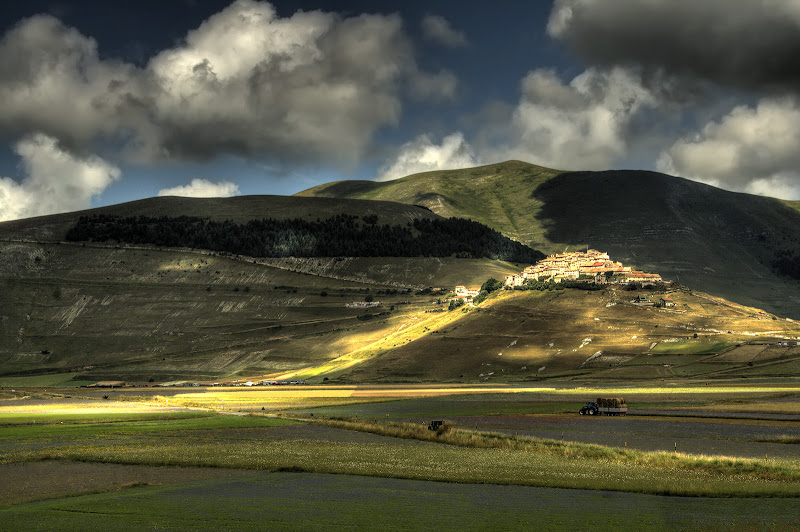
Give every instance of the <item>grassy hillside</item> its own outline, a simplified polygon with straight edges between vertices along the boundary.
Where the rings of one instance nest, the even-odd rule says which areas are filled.
[[[387,182],[361,181],[342,181],[326,184],[298,193],[295,197],[329,197],[386,200],[425,206],[440,216],[469,218],[489,226],[516,240],[546,252],[562,249],[548,240],[536,216],[542,203],[531,201],[530,192],[538,186],[562,172],[519,161],[508,162],[469,169],[426,172]]]
[[[796,201],[782,200],[786,205],[796,210],[800,211],[800,201]]]
[[[800,282],[778,274],[772,264],[780,252],[800,255],[800,213],[795,202],[729,192],[702,184],[653,172],[634,171],[582,172],[565,173],[515,161],[470,169],[423,173],[388,182],[337,182],[309,189],[298,195],[383,199],[389,198],[411,204],[423,204],[442,216],[456,215],[477,220],[537,249],[552,252],[590,247],[609,252],[612,258],[728,299],[800,320]]]

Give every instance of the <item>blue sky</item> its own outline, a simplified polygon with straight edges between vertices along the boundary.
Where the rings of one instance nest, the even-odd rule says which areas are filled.
[[[800,1],[690,0],[567,0],[499,3],[403,2],[376,7],[376,2],[144,1],[127,3],[88,1],[74,2],[26,2],[5,6],[0,18],[0,209],[0,220],[74,210],[166,194],[194,195],[287,194],[338,179],[390,179],[426,170],[465,167],[516,159],[567,170],[623,168],[654,169],[738,191],[800,200],[800,78],[795,53],[800,47]]]

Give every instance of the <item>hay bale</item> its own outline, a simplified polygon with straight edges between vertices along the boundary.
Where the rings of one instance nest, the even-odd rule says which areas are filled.
[[[620,408],[625,406],[625,402],[624,398],[618,397],[613,398],[598,398],[597,403],[599,407],[608,408]]]

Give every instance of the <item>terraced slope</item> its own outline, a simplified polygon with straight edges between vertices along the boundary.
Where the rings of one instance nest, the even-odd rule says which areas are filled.
[[[669,293],[677,305],[669,310],[631,303],[635,293],[612,288],[600,291],[567,290],[546,292],[500,292],[478,308],[452,311],[463,315],[459,319],[430,329],[423,337],[347,370],[338,378],[345,381],[448,380],[510,381],[555,379],[603,380],[695,378],[700,379],[722,379],[746,377],[794,377],[800,370],[800,325],[698,292],[684,290]],[[776,345],[791,337],[791,346]]]
[[[253,259],[246,257],[226,257],[202,251],[132,248],[114,245],[17,242],[0,242],[0,377],[70,372],[81,382],[104,380],[147,381],[193,380],[208,381],[239,377],[275,375],[329,362],[343,354],[358,351],[392,334],[411,320],[435,315],[425,311],[442,308],[441,294],[417,292],[428,286],[478,285],[489,276],[499,277],[521,267],[498,261],[467,259],[381,259],[375,258],[305,259]],[[346,305],[371,298],[376,307],[352,308]]]

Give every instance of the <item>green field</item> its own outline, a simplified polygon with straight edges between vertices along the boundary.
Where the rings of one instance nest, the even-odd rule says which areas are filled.
[[[156,423],[125,422],[98,426],[92,423],[0,428],[0,444],[4,449],[2,463],[56,460],[161,466],[210,467],[274,471],[290,469],[321,473],[330,473],[466,483],[508,484],[701,496],[800,496],[800,469],[788,462],[779,461],[766,464],[753,460],[692,457],[662,453],[646,453],[581,444],[541,441],[536,439],[452,433],[439,441],[427,432],[419,432],[422,444],[406,445],[388,435],[399,429],[403,434],[416,429],[403,425],[368,425],[368,432],[387,434],[365,444],[353,439],[340,441],[306,438],[272,432],[287,424],[279,420],[224,416],[224,419],[163,420]]]
[[[744,526],[761,530],[791,519],[800,490],[800,465],[794,452],[800,427],[797,384],[772,382],[758,385],[586,386],[565,387],[449,386],[275,387],[267,389],[119,390],[30,389],[0,396],[0,474],[12,482],[0,498],[0,520],[8,526],[26,522],[29,529],[82,527],[91,531],[123,518],[127,528],[224,528],[234,514],[244,512],[237,526],[269,517],[282,528],[306,529],[310,518],[315,527],[364,526],[419,528],[430,524],[419,517],[440,515],[439,527],[452,528],[477,496],[482,502],[472,522],[519,529],[531,523],[574,524],[587,523],[648,528]],[[629,404],[649,414],[591,420],[575,412],[585,399],[598,396],[625,396]],[[442,434],[429,431],[419,420],[445,419],[451,430]],[[673,441],[682,448],[727,448],[727,454],[672,452]],[[585,501],[606,502],[616,513],[596,520],[597,514]],[[752,413],[749,419],[725,419],[726,410]],[[776,420],[757,413],[775,411],[786,417]],[[203,411],[177,408],[188,403]]]

